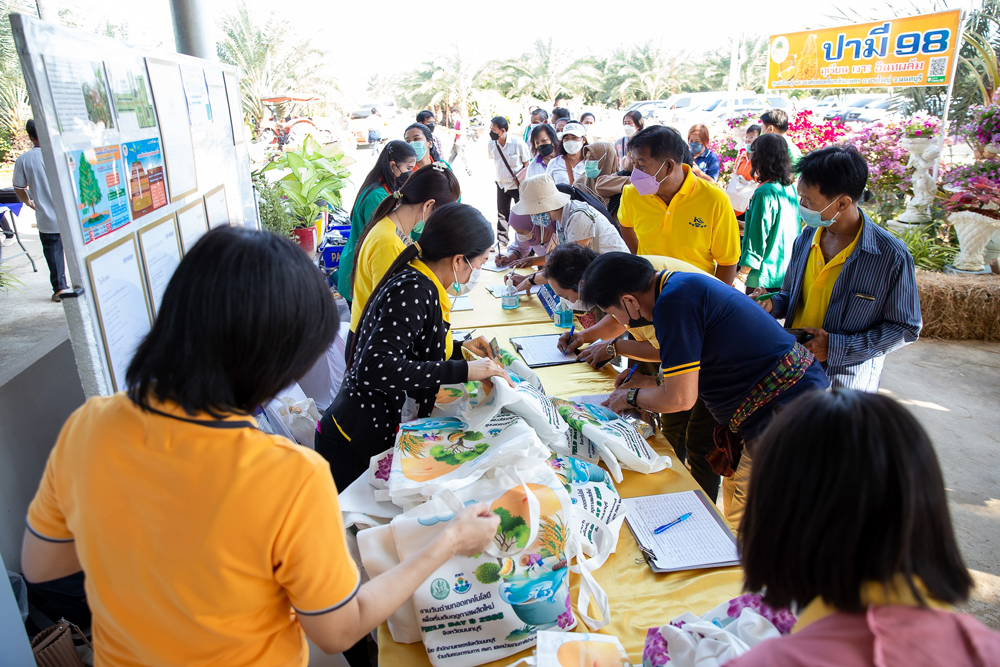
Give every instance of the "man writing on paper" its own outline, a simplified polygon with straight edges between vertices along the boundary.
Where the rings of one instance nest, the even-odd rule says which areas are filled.
[[[746,296],[717,280],[699,274],[655,270],[647,259],[623,253],[610,253],[597,258],[584,273],[581,296],[584,301],[596,305],[630,327],[653,325],[660,350],[660,378],[635,373],[626,384],[624,371],[605,405],[618,412],[635,409],[668,414],[691,409],[700,397],[719,425],[715,432],[716,449],[708,457],[714,469],[724,476],[723,498],[726,517],[735,528],[742,517],[754,450],[776,411],[806,390],[826,388],[829,384],[816,358]]]

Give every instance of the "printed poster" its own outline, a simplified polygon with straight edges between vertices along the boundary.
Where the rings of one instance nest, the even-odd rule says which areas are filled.
[[[105,77],[104,68],[102,62],[81,61],[45,56],[44,61],[58,121],[60,132],[85,132],[108,130],[115,128]]]
[[[110,86],[121,130],[136,130],[156,127],[157,123],[153,103],[153,99],[145,67],[141,59],[107,64],[107,69]]]
[[[181,67],[181,71],[183,83],[191,124],[195,125],[209,123],[213,118],[211,102],[203,68]]]
[[[121,157],[124,173],[128,175],[129,201],[133,219],[138,218],[166,205],[167,201],[162,152],[159,138],[153,138],[121,144]]]
[[[959,39],[960,9],[920,16],[899,18],[893,20],[784,34],[770,37],[768,87],[779,90],[821,88],[855,88],[901,86],[947,86],[951,78]]]
[[[120,162],[121,154],[118,145],[112,145],[83,150],[70,151],[66,154],[74,188],[79,219],[85,244],[127,225],[130,221],[128,200],[124,176]]]

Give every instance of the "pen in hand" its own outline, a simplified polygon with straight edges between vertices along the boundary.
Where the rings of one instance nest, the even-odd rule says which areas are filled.
[[[633,374],[637,368],[637,364],[635,364],[629,371],[625,378],[625,380],[620,384],[624,385],[627,384],[630,380]]]
[[[568,346],[569,342],[571,342],[574,334],[575,328],[575,322],[571,327],[569,334],[569,341],[567,342],[567,346],[563,353],[564,358],[567,354],[569,350]]]
[[[759,302],[765,301],[770,299],[775,295],[772,293],[765,293],[752,298],[756,301]]]
[[[662,533],[668,529],[684,521],[692,516],[692,513],[689,512],[681,516],[674,521],[659,527],[654,530],[653,533],[654,535],[658,535]]]

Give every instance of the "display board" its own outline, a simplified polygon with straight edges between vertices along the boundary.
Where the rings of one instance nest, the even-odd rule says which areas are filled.
[[[948,86],[954,76],[954,68],[960,37],[961,10],[956,10],[877,22],[775,35],[770,38],[768,87],[777,90],[829,88],[857,88],[913,86]]]
[[[209,228],[229,224],[259,227],[243,130],[240,104],[238,69],[180,54],[131,47],[115,40],[16,14],[9,16],[42,148],[65,251],[68,273],[79,298],[64,300],[82,383],[88,395],[111,393],[124,387],[124,376],[136,346],[150,328],[170,278],[183,256]]]

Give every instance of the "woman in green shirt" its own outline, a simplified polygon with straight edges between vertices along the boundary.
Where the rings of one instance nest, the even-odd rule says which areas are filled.
[[[403,185],[413,169],[416,162],[415,150],[405,141],[393,140],[382,151],[375,165],[363,183],[351,213],[351,224],[350,237],[342,252],[338,272],[337,290],[350,305],[352,297],[352,292],[350,280],[358,238],[370,220],[372,215],[382,201]]]
[[[751,170],[759,184],[752,197],[745,218],[745,230],[740,261],[740,275],[746,282],[748,294],[758,287],[773,291],[780,289],[791,257],[792,246],[800,231],[800,226],[797,194],[792,182],[791,162],[785,138],[777,134],[764,134],[752,143]]]

